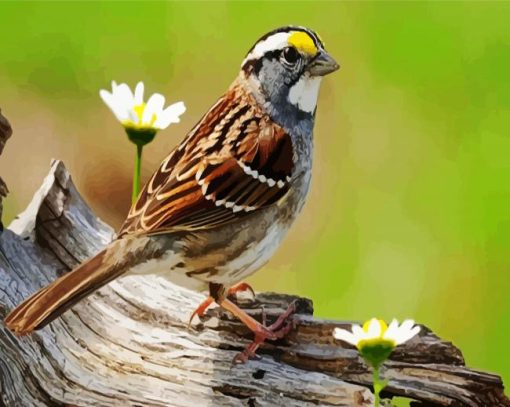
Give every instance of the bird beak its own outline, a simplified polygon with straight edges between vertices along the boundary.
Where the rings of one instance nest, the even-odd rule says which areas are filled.
[[[339,65],[325,50],[321,50],[308,65],[307,69],[311,76],[324,76],[335,71],[339,69]]]

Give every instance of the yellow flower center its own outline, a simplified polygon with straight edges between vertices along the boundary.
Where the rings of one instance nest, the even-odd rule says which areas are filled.
[[[136,114],[138,118],[138,122],[141,123],[142,121],[143,113],[145,109],[146,105],[143,101],[142,103],[134,107],[133,109]]]
[[[137,123],[130,120],[127,120],[121,123],[127,128],[141,129],[152,128],[157,119],[157,115],[154,113],[151,118],[150,122],[148,124],[144,124],[142,120],[143,120],[143,115],[146,107],[146,103],[142,101],[142,103],[133,107],[133,111],[134,111],[137,117]]]
[[[365,340],[360,341],[357,345],[359,352],[368,364],[377,369],[386,361],[396,346],[395,341],[379,338],[375,339],[371,339]]]
[[[368,339],[360,340],[356,346],[360,350],[367,349],[365,348],[381,347],[394,349],[397,345],[395,341],[394,340],[379,338],[375,338],[373,339]]]
[[[381,329],[380,337],[382,338],[388,327],[385,321],[380,319],[378,319]],[[367,320],[363,325],[363,330],[367,333],[368,333],[371,320]]]
[[[378,319],[377,322],[380,327],[380,332],[378,336],[367,339],[360,340],[356,345],[361,355],[369,364],[375,368],[378,368],[389,356],[397,344],[393,339],[384,339],[384,333],[388,330],[388,326],[385,321]],[[369,328],[372,320],[370,320],[365,322],[362,328],[365,333],[369,333]]]

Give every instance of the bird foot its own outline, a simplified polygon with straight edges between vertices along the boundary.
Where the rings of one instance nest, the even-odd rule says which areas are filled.
[[[249,326],[253,331],[255,335],[254,340],[241,352],[234,357],[233,362],[235,364],[244,364],[250,359],[256,357],[256,352],[260,345],[267,340],[275,340],[283,338],[290,332],[294,325],[292,317],[296,310],[295,302],[292,302],[285,312],[281,314],[275,322],[271,325],[266,327],[266,326],[259,324],[254,327]],[[263,320],[265,324],[265,314],[263,314]]]
[[[203,316],[205,312],[214,301],[214,299],[210,296],[209,295],[195,310],[191,315],[191,316],[188,322],[188,329],[189,329],[195,316],[201,317]]]
[[[227,298],[235,299],[238,293],[245,292],[250,292],[254,299],[255,297],[255,293],[252,287],[246,283],[242,282],[233,286],[227,290]],[[192,314],[189,320],[188,324],[188,328],[190,327],[193,320],[195,316],[202,317],[206,311],[209,307],[211,305],[215,302],[212,296],[209,296],[202,302]]]

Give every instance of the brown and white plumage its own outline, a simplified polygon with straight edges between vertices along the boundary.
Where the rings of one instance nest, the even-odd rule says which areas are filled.
[[[294,164],[291,138],[283,128],[272,121],[240,84],[235,83],[203,118],[187,137],[164,161],[142,191],[138,200],[133,206],[119,233],[120,236],[139,232],[153,234],[179,230],[191,230],[211,228],[236,219],[278,201],[289,189]]]
[[[157,273],[178,284],[198,290],[209,289],[212,297],[217,303],[234,313],[256,333],[258,339],[279,337],[254,321],[225,298],[225,288],[238,283],[265,264],[277,248],[304,204],[311,178],[312,134],[319,85],[322,77],[338,68],[336,62],[325,52],[323,43],[315,33],[302,27],[283,27],[264,36],[250,49],[237,78],[225,93],[190,132],[179,146],[168,155],[143,189],[114,241],[104,250],[26,300],[10,313],[5,320],[7,327],[18,334],[25,334],[45,326],[74,304],[108,282],[126,273],[142,274]]]

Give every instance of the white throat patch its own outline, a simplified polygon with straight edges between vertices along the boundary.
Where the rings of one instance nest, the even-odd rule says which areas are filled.
[[[288,99],[290,103],[296,106],[301,110],[312,114],[316,107],[317,103],[319,89],[322,77],[312,77],[306,72],[291,88],[289,92]]]

